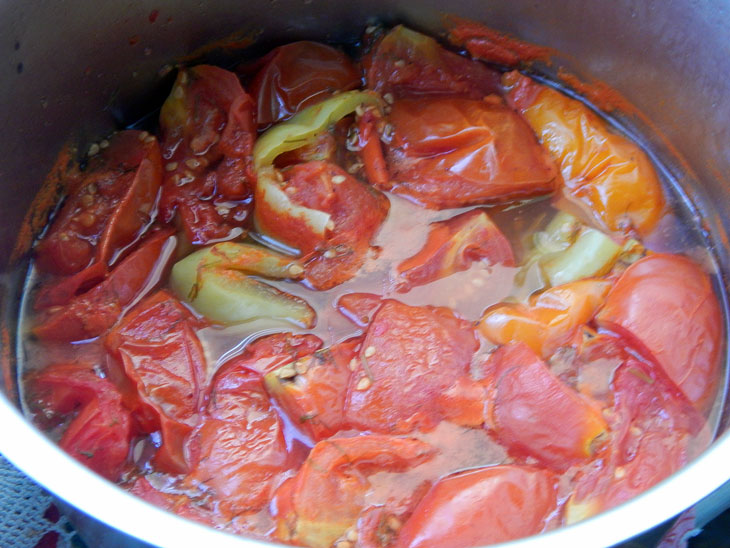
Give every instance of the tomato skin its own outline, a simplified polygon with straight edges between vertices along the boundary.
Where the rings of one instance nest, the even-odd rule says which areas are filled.
[[[415,286],[426,284],[454,273],[468,269],[474,261],[487,259],[490,264],[502,264],[506,266],[514,266],[514,257],[510,243],[484,210],[474,209],[443,221],[431,223],[426,243],[421,250],[398,265],[397,270],[402,281],[399,291],[406,291]]]
[[[28,379],[34,398],[45,415],[66,415],[77,411],[76,415],[66,429],[59,443],[60,447],[83,464],[111,481],[117,481],[127,462],[132,434],[132,422],[129,411],[122,405],[122,398],[114,385],[108,380],[98,376],[91,365],[75,363],[53,365],[33,375]]]
[[[103,277],[111,263],[142,235],[154,214],[162,176],[162,163],[158,141],[142,132],[130,130],[115,134],[109,140],[109,147],[90,159],[86,171],[77,174],[69,189],[69,195],[47,234],[42,238],[36,247],[36,266],[43,271],[59,275],[71,276],[61,281],[55,280],[42,290],[35,303],[36,309],[65,304],[80,290],[87,289],[89,284]]]
[[[341,296],[338,300],[336,305],[338,310],[347,318],[359,327],[365,327],[370,323],[374,315],[383,303],[383,298],[379,295],[368,293],[349,293]]]
[[[450,310],[443,308],[408,306],[393,300],[386,300],[380,307],[371,322],[358,355],[358,367],[351,376],[346,409],[346,421],[358,429],[387,433],[406,433],[418,427],[425,429],[433,428],[442,418],[438,408],[429,404],[442,392],[448,388],[461,376],[468,372],[472,356],[479,346],[470,323],[456,317]]]
[[[294,478],[283,484],[277,493],[275,500],[277,527],[277,537],[281,540],[311,546],[315,548],[328,548],[349,528],[355,526],[359,515],[365,506],[364,496],[369,487],[368,476],[381,471],[395,472],[406,470],[430,459],[434,453],[433,448],[420,440],[377,435],[365,435],[348,438],[331,438],[316,444]]]
[[[664,213],[665,203],[662,188],[650,160],[640,148],[626,139],[609,131],[605,123],[581,103],[517,73],[506,74],[503,81],[508,89],[507,98],[523,115],[558,164],[563,177],[562,196],[570,207],[607,230],[628,235],[635,231],[642,236],[649,234]],[[528,91],[530,87],[538,89],[537,93]]]
[[[268,392],[277,402],[295,425],[316,442],[332,436],[345,427],[344,410],[350,376],[350,363],[355,357],[361,342],[361,338],[355,338],[318,351],[295,362],[296,377],[287,380],[279,379],[275,370],[265,378]]]
[[[394,129],[393,137],[389,146],[388,163],[392,180],[391,187],[386,189],[405,196],[427,207],[436,209],[490,203],[550,193],[554,190],[558,174],[555,165],[544,150],[538,144],[529,126],[498,97],[492,96],[484,100],[455,99],[451,98],[407,100],[396,101],[392,106],[390,121]]]
[[[221,512],[230,517],[242,512],[261,508],[268,502],[277,476],[288,467],[288,457],[283,431],[283,425],[264,388],[262,376],[257,372],[240,366],[220,372],[213,380],[211,397],[201,421],[191,434],[186,444],[186,453],[191,472],[183,482],[191,487],[201,486],[211,490]]]
[[[502,465],[473,470],[449,476],[436,483],[420,502],[398,536],[393,548],[466,548],[501,542],[532,535],[544,530],[547,519],[557,506],[556,477],[548,471],[536,468],[507,465]]]
[[[252,163],[252,152],[256,131],[253,100],[246,94],[236,76],[230,72],[207,64],[180,70],[173,91],[163,106],[160,115],[163,157],[166,162],[160,208],[161,217],[164,222],[171,223],[177,213],[188,240],[195,245],[232,238],[242,234],[252,208],[252,184],[255,179]]]
[[[602,332],[581,351],[582,361],[600,360],[619,361],[611,380],[613,404],[608,413],[611,434],[606,445],[601,451],[600,466],[589,465],[583,468],[577,477],[573,494],[567,503],[566,519],[571,523],[618,505],[646,490],[676,471],[690,460],[692,454],[696,454],[709,444],[711,438],[705,419],[670,378],[659,363],[633,338],[609,332]]]
[[[85,293],[76,297],[58,311],[46,311],[42,313],[40,321],[33,329],[33,334],[42,340],[73,341],[99,336],[116,323],[124,312],[125,307],[144,295],[143,291],[152,289],[150,278],[156,274],[161,277],[161,272],[152,272],[158,269],[164,270],[174,250],[175,239],[171,230],[163,230],[151,236],[117,266],[106,279]]]
[[[294,166],[284,173],[285,181],[282,187],[293,204],[329,214],[333,227],[323,236],[318,235],[300,218],[281,214],[271,207],[257,188],[255,218],[258,229],[276,239],[299,250],[303,256],[302,260],[305,264],[305,281],[314,288],[321,290],[329,289],[355,276],[365,260],[370,249],[370,242],[387,215],[390,205],[388,199],[378,191],[356,179],[335,164],[314,161]]]
[[[383,94],[390,93],[397,99],[406,98],[444,96],[477,99],[499,91],[499,74],[482,64],[458,55],[443,48],[433,39],[399,25],[379,40],[363,63],[366,71],[367,87]]]
[[[712,404],[720,371],[719,355],[722,343],[721,311],[709,277],[697,264],[682,256],[667,254],[654,254],[637,261],[624,272],[609,294],[606,304],[597,317],[598,323],[609,327],[618,326],[632,333],[654,356],[664,368],[669,376],[701,411],[706,411]]]
[[[512,343],[498,349],[491,357],[488,364],[488,373],[494,394],[488,422],[494,430],[496,436],[514,456],[532,456],[554,470],[563,471],[573,464],[583,462],[593,455],[592,442],[606,430],[606,423],[597,406],[590,403],[560,381],[531,349],[522,343]]]
[[[611,286],[611,282],[597,279],[585,279],[547,289],[539,294],[531,296],[527,305],[520,303],[500,303],[486,310],[479,324],[480,333],[496,344],[506,344],[512,341],[521,341],[546,360],[562,345],[569,343],[581,326],[589,321],[603,304]]]
[[[203,397],[206,381],[204,352],[194,330],[204,325],[169,293],[162,290],[142,301],[106,336],[105,345],[111,356],[110,368],[120,383],[128,385],[128,398],[134,407],[135,419],[144,432],[160,431],[162,443],[153,460],[158,469],[172,473],[184,473],[188,468],[183,453],[184,440],[198,421],[198,414],[203,404]]]
[[[304,108],[318,102],[339,91],[346,91],[359,87],[361,82],[360,76],[354,65],[345,54],[328,45],[307,41],[301,41],[284,45],[274,49],[265,58],[263,67],[259,70],[250,85],[251,94],[257,104],[257,120],[260,128],[264,128],[290,117]]]

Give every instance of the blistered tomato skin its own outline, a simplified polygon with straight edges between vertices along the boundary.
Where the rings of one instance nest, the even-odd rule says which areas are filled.
[[[429,307],[413,307],[391,300],[385,302],[378,310],[370,324],[359,353],[356,368],[351,376],[345,417],[348,423],[359,429],[388,433],[406,433],[419,427],[426,429],[433,428],[442,418],[438,410],[430,404],[441,392],[449,387],[462,375],[468,372],[471,357],[478,348],[476,336],[469,322],[459,319],[448,309]]]
[[[128,398],[135,411],[135,418],[145,432],[161,431],[161,445],[154,458],[154,463],[159,469],[172,473],[186,472],[188,467],[183,454],[183,442],[196,424],[203,401],[206,365],[203,349],[195,333],[203,324],[169,293],[160,291],[140,303],[105,339],[105,345],[113,359],[111,366],[120,369],[115,374],[129,384]]]
[[[618,135],[610,132],[606,124],[584,105],[553,89],[541,85],[515,72],[505,75],[503,80],[508,90],[507,99],[522,115],[558,164],[564,182],[561,192],[569,204],[584,216],[610,231],[627,235],[635,233],[641,236],[648,235],[665,212],[665,202],[661,185],[648,157],[637,145]]]
[[[392,181],[390,191],[403,195],[427,207],[436,209],[499,202],[548,194],[555,189],[558,173],[555,164],[537,142],[531,129],[520,116],[504,104],[498,96],[492,96],[483,100],[443,98],[395,101],[389,119],[394,128],[388,154],[388,163]]]
[[[41,291],[36,299],[35,307],[40,308],[65,304],[79,292],[104,276],[112,262],[143,234],[155,213],[156,202],[162,178],[162,163],[159,146],[155,138],[146,133],[131,130],[118,133],[109,139],[109,145],[97,155],[90,158],[86,170],[72,176],[68,187],[69,195],[49,230],[35,248],[37,268],[54,274],[71,276],[61,281],[55,280]]]
[[[109,380],[99,377],[91,364],[56,364],[29,378],[29,385],[45,417],[56,415],[60,419],[65,415],[76,413],[66,428],[59,442],[61,448],[82,463],[111,481],[117,481],[126,463],[132,436],[132,420],[128,411],[122,404],[122,398],[116,388]]]
[[[598,315],[598,322],[609,327],[619,326],[632,334],[641,341],[661,364],[669,376],[701,411],[706,411],[711,404],[716,391],[716,382],[720,368],[719,358],[722,334],[721,311],[709,277],[696,263],[680,255],[656,254],[645,257],[627,269],[610,292],[605,306]]]
[[[389,93],[396,98],[436,97],[440,96],[479,99],[499,90],[499,74],[482,64],[458,55],[443,48],[432,38],[401,26],[397,26],[379,40],[374,46],[372,51],[363,61],[366,73],[367,87],[384,95]]]
[[[272,124],[287,119],[300,110],[337,92],[350,90],[361,86],[360,74],[345,54],[330,46],[314,42],[302,41],[285,45],[274,49],[262,60],[263,66],[259,69],[250,86],[250,92],[257,105],[257,122],[260,127],[266,128]]]
[[[145,241],[113,270],[106,279],[85,293],[73,298],[70,303],[59,310],[51,309],[42,313],[40,322],[33,329],[33,334],[41,339],[60,341],[74,341],[99,336],[116,323],[123,314],[126,307],[136,299],[143,297],[145,290],[149,291],[156,281],[149,277],[157,269],[163,271],[172,254],[175,241],[172,230],[162,230]]]
[[[449,476],[436,483],[420,502],[398,535],[393,548],[466,548],[507,541],[541,532],[546,526],[547,519],[557,506],[557,491],[556,476],[549,472],[538,468],[506,465],[473,470]]]

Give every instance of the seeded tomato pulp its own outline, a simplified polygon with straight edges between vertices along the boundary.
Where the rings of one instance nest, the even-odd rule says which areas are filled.
[[[76,459],[121,487],[164,509],[219,529],[259,539],[318,548],[467,548],[534,535],[593,516],[633,497],[677,471],[708,445],[713,426],[709,418],[721,374],[722,314],[702,240],[682,218],[647,155],[581,102],[530,78],[517,46],[475,22],[452,20],[447,44],[407,28],[369,26],[357,48],[303,41],[279,46],[261,57],[227,69],[209,65],[181,66],[152,132],[126,128],[90,145],[86,159],[65,172],[63,200],[36,243],[26,315],[24,395],[32,419]]]

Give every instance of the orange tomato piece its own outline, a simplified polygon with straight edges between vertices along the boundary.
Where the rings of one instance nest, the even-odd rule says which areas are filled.
[[[558,164],[564,181],[562,188],[563,197],[584,216],[610,231],[625,234],[634,232],[643,237],[650,233],[665,211],[665,201],[662,188],[651,161],[637,145],[610,131],[607,124],[580,102],[517,73],[506,74],[503,81],[508,89],[508,100],[520,111],[540,140]]]
[[[538,294],[531,296],[527,304],[517,303],[500,303],[487,309],[479,323],[479,329],[482,335],[496,344],[507,344],[512,341],[519,341],[524,343],[540,356],[547,359],[561,346],[570,342],[576,333],[579,327],[591,320],[598,310],[603,304],[612,284],[608,281],[597,279],[585,279],[550,288]]]

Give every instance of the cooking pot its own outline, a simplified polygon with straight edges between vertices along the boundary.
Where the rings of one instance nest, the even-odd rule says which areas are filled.
[[[185,520],[147,504],[100,478],[61,451],[22,416],[18,404],[16,329],[28,258],[22,245],[13,252],[23,218],[62,144],[71,136],[79,143],[96,142],[111,130],[138,120],[159,104],[171,85],[170,66],[195,50],[206,60],[221,63],[241,54],[240,47],[249,45],[255,54],[284,41],[304,38],[340,42],[354,41],[367,21],[402,22],[435,35],[441,30],[442,10],[484,22],[492,27],[557,50],[553,64],[536,68],[547,78],[559,81],[560,66],[583,78],[596,77],[618,90],[646,116],[630,111],[614,114],[613,121],[644,145],[662,167],[664,177],[695,221],[701,225],[718,267],[718,288],[724,300],[730,274],[730,175],[730,3],[725,0],[613,0],[492,1],[452,0],[447,5],[436,0],[349,0],[345,2],[318,0],[238,0],[146,3],[105,0],[65,2],[25,2],[6,0],[0,3],[0,104],[0,219],[0,256],[2,260],[2,394],[0,398],[0,451],[18,467],[70,505],[119,530],[154,545],[181,548],[207,546],[244,548],[268,544],[228,535]],[[730,406],[723,399],[714,410],[719,418],[718,435],[712,446],[684,469],[630,502],[586,521],[544,535],[513,542],[509,546],[603,546],[617,543],[668,519],[703,498],[730,479]],[[218,49],[202,46],[223,38],[226,46]],[[95,536],[95,546],[120,544]]]

